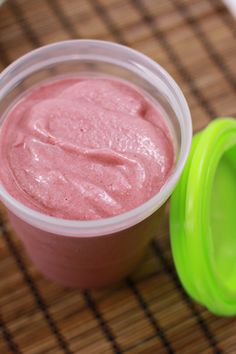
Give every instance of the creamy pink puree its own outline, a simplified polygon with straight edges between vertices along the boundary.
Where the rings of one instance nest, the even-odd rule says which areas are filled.
[[[146,201],[159,191],[169,176],[174,163],[174,152],[169,130],[160,111],[140,92],[125,82],[109,78],[85,78],[79,77],[63,79],[45,83],[33,89],[14,105],[8,113],[0,135],[0,158],[1,162],[0,177],[4,186],[11,195],[27,206],[48,215],[68,219],[86,220],[103,218],[116,215],[132,209]]]

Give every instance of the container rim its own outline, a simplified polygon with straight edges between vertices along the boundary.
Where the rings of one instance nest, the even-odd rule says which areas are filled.
[[[162,79],[166,89],[172,97],[174,107],[179,113],[178,118],[180,126],[181,136],[181,143],[179,157],[178,161],[173,172],[166,183],[158,193],[140,206],[119,215],[103,219],[84,221],[62,219],[46,215],[31,209],[15,199],[6,190],[0,183],[0,197],[5,205],[20,218],[32,225],[45,231],[51,232],[62,235],[85,237],[92,236],[99,236],[114,233],[130,227],[140,222],[149,216],[155,211],[167,200],[174,188],[181,174],[187,159],[190,149],[192,137],[192,126],[191,117],[188,105],[182,91],[172,77],[157,63],[143,54],[135,50],[120,44],[101,40],[81,39],[77,40],[70,40],[58,42],[41,47],[30,52],[21,57],[8,66],[0,75],[0,99],[3,97],[6,90],[1,83],[7,77],[19,66],[24,62],[30,59],[35,58],[48,51],[52,52],[58,49],[67,49],[72,46],[76,46],[79,53],[80,48],[86,46],[95,50],[102,47],[103,49],[120,52],[131,57],[130,63],[146,71],[154,80],[156,75]]]

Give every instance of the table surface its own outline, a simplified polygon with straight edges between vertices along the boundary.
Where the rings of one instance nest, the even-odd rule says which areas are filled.
[[[184,354],[205,353],[236,353],[236,318],[218,318],[191,300],[182,289],[175,272],[170,251],[168,227],[168,212],[165,218],[163,227],[152,244],[142,264],[131,277],[112,287],[97,291],[82,292],[63,288],[45,279],[41,276],[28,259],[18,240],[7,221],[2,205],[0,211],[0,308],[1,314],[0,353],[25,353],[29,354],[50,353],[81,353],[85,354],[124,353],[179,353]],[[233,19],[220,0],[26,0],[8,0],[0,9],[0,70],[23,54],[37,47],[56,41],[74,38],[91,38],[111,40],[125,44],[143,52],[164,66],[180,85],[189,103],[192,115],[194,131],[200,130],[217,116],[236,116],[235,94],[236,86],[236,48],[235,41],[236,27]]]

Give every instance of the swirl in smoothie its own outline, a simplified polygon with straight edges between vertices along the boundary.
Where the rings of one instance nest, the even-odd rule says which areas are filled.
[[[174,150],[170,131],[163,115],[158,108],[140,91],[126,82],[111,78],[76,77],[78,78],[65,78],[41,84],[23,96],[8,112],[0,134],[0,157],[1,161],[0,178],[5,189],[16,199],[31,208],[48,215],[66,219],[83,220],[99,219],[117,215],[137,207],[158,193],[171,173],[174,162]]]

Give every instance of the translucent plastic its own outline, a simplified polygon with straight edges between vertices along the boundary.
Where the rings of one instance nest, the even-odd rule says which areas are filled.
[[[235,265],[236,251],[235,237],[236,233],[235,205],[236,199],[236,186],[235,182],[236,170],[236,119],[225,118],[215,120],[193,138],[193,142],[189,158],[177,187],[171,197],[170,220],[171,242],[173,255],[177,271],[184,288],[195,300],[204,305],[216,315],[236,315],[236,269]]]
[[[60,42],[37,49],[17,60],[0,74],[0,99],[1,125],[8,110],[18,97],[41,81],[63,75],[109,75],[124,79],[141,88],[162,110],[170,127],[172,133],[177,155],[176,165],[171,176],[158,194],[140,206],[130,211],[117,216],[105,219],[88,221],[75,221],[60,219],[42,214],[25,206],[10,196],[1,184],[0,186],[0,196],[2,201],[7,207],[12,223],[38,267],[50,277],[68,285],[86,287],[103,285],[124,275],[130,270],[141,256],[145,247],[157,231],[158,210],[167,200],[174,188],[180,176],[188,156],[191,143],[192,131],[190,113],[185,99],[180,89],[175,82],[161,66],[142,54],[129,48],[109,42],[90,40],[75,40],[71,41]],[[72,242],[78,254],[83,249],[84,260],[71,266],[81,268],[81,263],[89,268],[98,261],[104,269],[100,272],[104,274],[109,262],[105,266],[108,253],[121,245],[121,238],[123,243],[116,255],[122,271],[111,273],[109,277],[99,282],[99,276],[97,276],[98,281],[86,281],[86,273],[83,277],[84,281],[78,281],[79,277],[75,273],[72,281],[64,281],[60,275],[55,276],[55,270],[50,272],[50,265],[46,265],[47,271],[43,270],[38,252],[44,252],[50,248],[50,257],[57,257],[57,247],[61,243],[64,248]],[[37,257],[32,254],[32,249],[39,248],[36,243],[43,239],[44,244],[41,251],[37,250]],[[85,257],[94,247],[95,243],[97,252],[101,253],[98,260],[92,251],[90,257]],[[133,261],[127,267],[121,257],[130,258],[131,253]],[[133,236],[125,236],[130,229]],[[106,241],[103,245],[102,239],[106,236]],[[154,226],[150,227],[149,218]],[[51,240],[49,246],[45,240]],[[111,239],[111,245],[105,250]],[[110,262],[115,262],[114,255]],[[84,245],[80,244],[84,237]],[[140,229],[137,229],[137,225],[141,225]],[[137,236],[141,229],[141,235]]]

